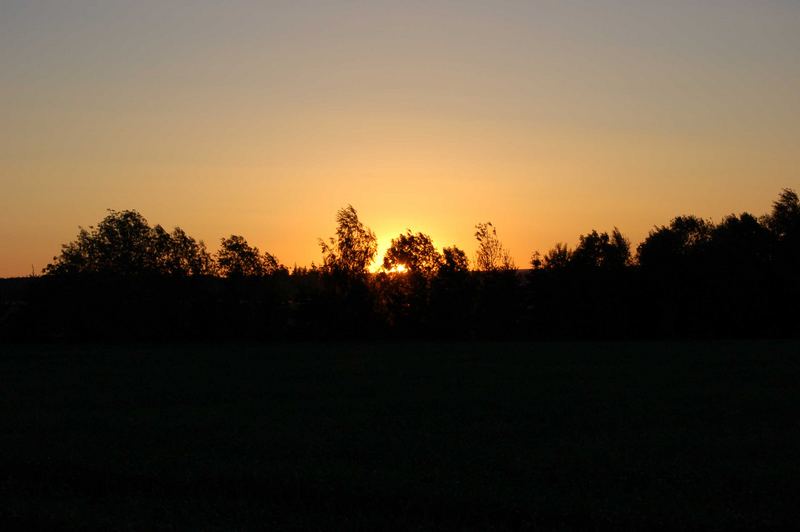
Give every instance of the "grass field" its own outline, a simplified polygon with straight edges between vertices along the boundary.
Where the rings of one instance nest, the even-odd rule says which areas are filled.
[[[727,343],[419,344],[88,346],[0,346],[0,501],[3,528],[219,529],[418,530],[453,528],[472,530],[642,528],[758,529],[797,524],[800,475],[800,342]]]

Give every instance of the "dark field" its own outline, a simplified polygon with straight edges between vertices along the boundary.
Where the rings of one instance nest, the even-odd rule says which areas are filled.
[[[234,529],[495,529],[701,528],[705,529],[764,528],[795,524],[800,486],[800,342],[731,343],[485,344],[187,345],[123,347],[1,346],[0,437],[0,511],[5,528]]]

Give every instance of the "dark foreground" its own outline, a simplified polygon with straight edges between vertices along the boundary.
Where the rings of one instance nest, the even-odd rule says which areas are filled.
[[[507,529],[696,528],[722,530],[795,525],[800,475],[800,342],[755,343],[595,344],[425,344],[106,347],[0,346],[0,517],[4,528],[177,529],[442,529],[503,530]]]

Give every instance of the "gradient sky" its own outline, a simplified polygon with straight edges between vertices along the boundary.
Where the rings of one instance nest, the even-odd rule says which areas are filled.
[[[654,226],[684,212],[717,219],[734,211],[766,212],[782,187],[800,187],[800,2],[789,0],[437,2],[326,2],[0,0],[0,276],[24,275],[41,269],[83,227],[101,220],[107,208],[139,210],[152,224],[179,225],[215,250],[220,237],[236,232],[289,265],[319,262],[318,238],[333,234],[335,210],[351,202],[381,240],[381,250],[406,227],[428,232],[439,247],[455,243],[474,253],[473,225],[490,219],[522,268],[535,248],[544,251],[560,240],[574,245],[579,234],[618,226],[636,244]]]

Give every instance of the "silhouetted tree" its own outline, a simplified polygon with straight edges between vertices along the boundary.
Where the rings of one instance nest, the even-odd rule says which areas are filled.
[[[673,219],[669,226],[658,227],[651,231],[646,239],[638,247],[637,251],[639,264],[644,268],[664,269],[672,268],[698,255],[709,241],[713,227],[713,223],[694,216],[680,216]]]
[[[767,264],[770,259],[770,253],[772,245],[772,235],[767,227],[761,224],[756,217],[748,213],[743,213],[739,216],[733,215],[725,217],[722,222],[712,228],[708,243],[708,251],[711,259],[717,268],[730,269],[761,267]]]
[[[767,226],[779,240],[784,241],[800,238],[800,199],[795,191],[786,187],[779,195],[779,199],[774,202],[772,212],[764,217],[764,221]]]
[[[708,249],[714,227],[712,222],[691,215],[675,217],[668,226],[655,227],[638,247],[638,261],[643,283],[641,293],[640,314],[653,316],[652,323],[642,322],[643,327],[652,326],[668,334],[683,335],[698,335],[707,330],[709,317],[708,308],[712,300],[709,280],[714,274],[709,258]]]
[[[120,275],[145,274],[202,275],[213,273],[213,263],[202,241],[196,241],[179,228],[175,228],[172,234],[167,233],[159,224],[152,228],[141,214],[133,210],[118,211],[108,210],[109,214],[96,226],[91,226],[87,229],[81,228],[76,240],[62,246],[62,252],[43,271],[49,274],[98,273]]]
[[[548,251],[540,262],[537,262],[537,258],[538,252],[535,252],[531,262],[532,266],[536,271],[539,267],[550,270],[554,270],[566,268],[569,264],[572,256],[572,252],[565,243],[557,243],[553,248]]]
[[[420,232],[415,234],[409,230],[404,234],[400,235],[391,241],[391,245],[384,256],[383,265],[386,270],[391,270],[401,265],[405,267],[410,273],[422,275],[429,278],[436,273],[442,263],[442,256],[434,247],[431,237]]]
[[[800,298],[800,199],[795,191],[787,188],[782,190],[778,198],[773,204],[771,212],[762,218],[762,222],[769,229],[772,236],[771,269],[770,282],[772,286],[770,291],[773,295],[769,305],[774,315],[773,321],[777,331],[796,331],[800,329],[797,309]]]
[[[45,267],[45,273],[69,273],[102,272],[125,274],[138,273],[155,269],[156,258],[153,231],[142,215],[135,211],[124,211],[120,212],[109,210],[109,214],[95,227],[91,225],[88,230],[81,227],[77,239],[70,243],[63,245],[61,255],[54,258],[54,262]]]
[[[476,224],[476,229],[475,236],[478,242],[478,249],[476,253],[476,268],[478,271],[491,272],[515,270],[515,265],[508,250],[504,248],[497,236],[496,230],[491,222]]]
[[[784,189],[777,200],[773,204],[771,213],[763,217],[763,222],[770,230],[774,236],[774,255],[784,283],[788,283],[800,290],[800,200],[797,193],[791,189]]]
[[[732,335],[751,334],[753,330],[763,330],[768,321],[772,310],[769,300],[774,290],[769,280],[774,278],[770,262],[774,239],[772,233],[751,214],[744,213],[739,216],[730,215],[712,229],[709,241],[705,248],[703,261],[695,267],[706,265],[704,281],[709,300],[717,302],[708,312],[708,326],[718,334]]]
[[[533,270],[528,276],[526,313],[525,318],[533,329],[547,335],[582,337],[601,337],[620,333],[620,329],[624,329],[628,321],[627,296],[630,292],[628,269],[631,264],[630,243],[615,227],[611,234],[594,230],[585,235],[580,235],[577,247],[572,251],[564,243],[558,243],[542,257],[538,252],[534,253],[531,260]]]
[[[282,268],[276,257],[266,252],[262,255],[258,248],[250,246],[244,237],[237,235],[222,239],[220,248],[217,253],[217,263],[220,275],[231,278],[254,277],[272,274]]]
[[[580,268],[622,269],[630,263],[630,244],[617,228],[614,228],[610,236],[607,232],[599,233],[595,230],[588,234],[580,236],[578,245],[569,257],[569,263]]]
[[[433,281],[431,291],[431,314],[435,329],[441,333],[462,337],[473,328],[472,319],[475,306],[475,284],[469,268],[469,262],[466,253],[456,246],[443,248],[441,262],[438,274]]]
[[[322,250],[323,258],[322,269],[329,273],[341,273],[358,276],[366,274],[371,263],[377,251],[377,241],[374,233],[359,220],[356,210],[349,204],[348,206],[339,210],[336,217],[337,223],[336,236],[331,238],[327,241],[320,239],[319,242]]]
[[[160,226],[156,226],[154,230],[159,260],[158,271],[173,275],[211,275],[215,273],[215,264],[213,258],[208,252],[204,243],[189,236],[180,228],[176,227],[170,235]]]
[[[433,280],[443,263],[442,255],[434,247],[431,237],[422,233],[413,233],[409,230],[392,240],[383,261],[384,270],[390,270],[389,274],[382,272],[375,277],[374,284],[376,303],[386,322],[396,332],[414,336],[428,334],[432,327],[431,306],[431,290]],[[400,266],[404,266],[404,271],[393,273]]]
[[[374,233],[359,220],[356,210],[349,205],[336,213],[337,224],[336,235],[327,241],[320,239],[319,243],[323,254],[323,263],[320,269],[323,290],[318,307],[320,314],[319,323],[322,327],[321,334],[341,336],[364,335],[369,331],[374,331],[374,321],[376,317],[374,312],[373,295],[369,282],[368,271],[377,251],[377,241]]]
[[[197,337],[212,314],[204,289],[210,280],[204,278],[213,272],[213,262],[202,241],[196,241],[178,227],[170,234],[159,225],[151,227],[143,216],[134,210],[120,211],[108,210],[108,215],[95,226],[80,229],[77,239],[63,246],[62,252],[45,270],[48,274],[37,287],[37,300],[41,303],[39,321],[57,337],[95,339],[111,338],[118,339],[165,338],[183,335],[192,330]]]
[[[514,330],[518,319],[520,300],[517,296],[518,281],[516,268],[509,252],[501,243],[491,222],[476,224],[475,236],[478,242],[478,248],[476,252],[476,268],[475,309],[471,326],[473,333],[481,336],[501,338],[509,334]]]
[[[466,253],[455,245],[450,247],[445,247],[442,252],[442,259],[439,266],[439,273],[443,275],[460,274],[467,273],[469,270],[469,262]]]

